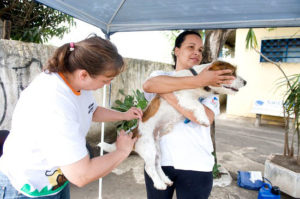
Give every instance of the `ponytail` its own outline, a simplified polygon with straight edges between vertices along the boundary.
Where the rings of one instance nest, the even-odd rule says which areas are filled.
[[[117,48],[108,40],[103,39],[95,35],[91,37],[76,43],[71,42],[63,45],[61,47],[57,48],[53,55],[48,61],[43,70],[50,73],[55,72],[67,72],[71,73],[78,69],[82,69],[87,71],[91,77],[101,74],[105,74],[111,76],[115,76],[123,70],[124,66],[124,62],[122,56],[118,52]]]
[[[68,58],[70,53],[69,48],[69,44],[67,43],[56,49],[54,53],[50,59],[49,59],[47,64],[44,70],[48,71],[49,73],[54,72],[65,72],[67,71],[66,67],[68,64]]]

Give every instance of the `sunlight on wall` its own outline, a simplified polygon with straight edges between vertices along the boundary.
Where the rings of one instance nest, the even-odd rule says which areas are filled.
[[[247,50],[246,47],[245,40],[248,29],[238,29],[236,35],[235,61],[236,61],[238,68],[238,74],[247,80],[247,85],[239,91],[239,93],[234,96],[228,96],[227,103],[227,114],[255,117],[255,116],[251,111],[254,103],[256,99],[267,100],[282,100],[286,90],[285,87],[278,88],[278,83],[283,76],[282,74],[276,66],[270,63],[260,63],[260,55],[253,50]],[[299,38],[299,28],[277,28],[272,31],[269,31],[265,28],[260,28],[258,29],[254,29],[260,50],[261,40],[267,39],[290,38],[292,37]],[[300,63],[282,63],[281,66],[287,75],[298,74],[300,73]]]

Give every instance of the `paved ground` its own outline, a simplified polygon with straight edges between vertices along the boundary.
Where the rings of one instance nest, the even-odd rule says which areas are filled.
[[[214,187],[209,199],[253,199],[257,198],[258,192],[248,190],[241,188],[236,185],[237,170],[250,171],[264,171],[264,163],[266,158],[272,153],[282,153],[283,147],[284,130],[282,126],[271,124],[271,122],[264,123],[258,128],[254,127],[254,120],[247,118],[233,118],[225,115],[221,115],[216,120],[216,130],[217,152],[218,161],[223,167],[229,171],[233,180],[229,186],[223,187]],[[103,178],[103,186],[102,199],[145,199],[146,195],[143,177],[143,161],[137,155],[131,155],[128,159],[117,168],[114,172]],[[82,188],[71,186],[71,199],[98,199],[99,182],[97,181]],[[283,199],[290,199],[292,198],[284,194],[280,196]]]

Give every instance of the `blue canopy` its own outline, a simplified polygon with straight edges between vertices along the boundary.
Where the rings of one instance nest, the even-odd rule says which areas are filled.
[[[36,0],[39,2],[100,28],[106,35],[110,35],[115,32],[128,31],[163,30],[186,29],[212,29],[263,27],[287,27],[300,26],[300,0],[206,0]]]

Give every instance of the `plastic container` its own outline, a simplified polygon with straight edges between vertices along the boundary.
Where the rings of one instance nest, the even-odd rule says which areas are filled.
[[[264,183],[260,189],[258,195],[258,199],[280,199],[280,191],[279,187],[275,186],[273,187],[269,184],[268,183]]]

